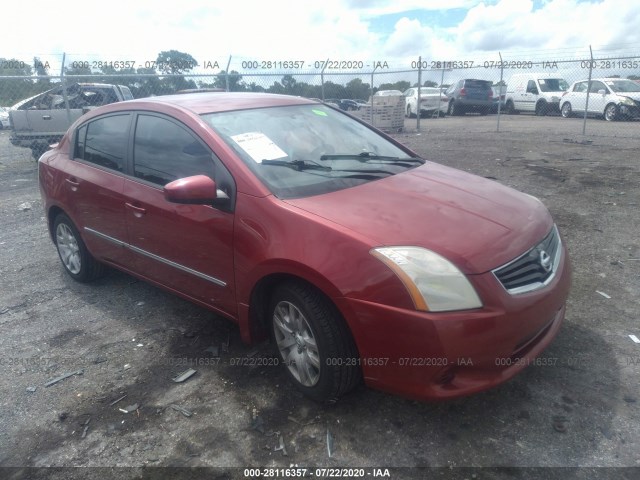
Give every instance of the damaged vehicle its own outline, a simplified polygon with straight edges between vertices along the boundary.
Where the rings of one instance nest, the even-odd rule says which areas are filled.
[[[105,265],[117,268],[209,309],[237,323],[242,339],[248,343],[270,338],[279,363],[299,390],[315,400],[331,403],[364,380],[368,386],[418,399],[447,399],[479,392],[507,381],[531,363],[549,345],[561,327],[570,286],[571,269],[566,245],[542,201],[490,180],[425,160],[368,124],[320,102],[292,96],[237,92],[162,96],[118,103],[95,109],[77,120],[57,146],[40,157],[39,182],[49,232],[65,271],[75,280],[85,282],[99,277]]]
[[[13,130],[10,140],[13,145],[32,149],[32,156],[36,159],[53,144],[59,141],[72,123],[85,113],[96,107],[112,103],[133,99],[133,95],[128,87],[120,85],[89,83],[75,83],[66,87],[61,85],[30,98],[23,100],[12,107],[9,113],[9,122]]]

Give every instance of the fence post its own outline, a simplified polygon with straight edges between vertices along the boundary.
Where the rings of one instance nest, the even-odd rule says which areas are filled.
[[[63,89],[62,88],[64,102],[67,115],[68,122],[70,125],[71,121],[70,106],[69,106],[67,90],[66,82],[64,74],[65,65],[66,53],[63,52],[61,70],[61,82]]]
[[[592,49],[591,45],[589,46],[590,52],[590,61],[589,68],[587,97],[586,98],[585,110],[583,120],[583,124],[582,135],[585,135],[586,127],[587,116],[591,86],[592,73],[593,65],[593,56]]]
[[[501,70],[500,80],[498,84],[499,85],[498,90],[498,100],[497,123],[497,132],[500,132],[500,128],[501,106],[501,94],[503,86],[503,72],[504,68],[501,53],[502,52],[498,52],[500,60]],[[506,97],[506,87],[505,89],[505,99]]]
[[[374,117],[374,101],[373,97],[374,93],[374,74],[375,70],[379,67],[376,65],[371,73],[371,99],[370,101],[371,105],[370,116],[370,124],[375,126],[373,121]]]
[[[225,78],[226,92],[229,92],[230,88],[229,83],[229,71],[230,65],[232,58],[232,57],[230,54],[227,65],[225,72],[226,72]]]
[[[324,82],[324,72],[327,65],[329,61],[329,58],[327,58],[327,59],[324,63],[323,67],[321,71],[321,90],[322,100],[324,103],[325,99]]]
[[[416,124],[416,129],[420,132],[420,124],[421,114],[420,110],[421,92],[422,79],[421,75],[422,71],[421,66],[421,56],[419,56],[418,63],[418,90],[417,94],[416,117],[417,117]]]

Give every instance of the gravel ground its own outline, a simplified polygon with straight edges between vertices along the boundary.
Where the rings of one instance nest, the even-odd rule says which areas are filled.
[[[503,386],[472,397],[444,403],[420,403],[361,388],[330,408],[315,404],[294,391],[281,368],[257,365],[273,353],[268,345],[244,346],[234,325],[211,313],[115,270],[90,285],[77,284],[65,274],[46,230],[38,189],[36,166],[28,150],[11,147],[6,130],[0,132],[0,391],[0,467],[79,466],[106,467],[285,467],[292,465],[315,467],[640,467],[640,417],[639,400],[640,347],[628,335],[638,334],[640,286],[640,172],[638,122],[617,123],[600,135],[581,136],[580,120],[523,116],[505,118],[496,134],[495,117],[424,119],[419,133],[413,119],[396,138],[428,159],[479,174],[539,197],[550,209],[568,245],[574,268],[574,282],[563,329],[538,362]],[[583,470],[563,470],[564,478],[600,478],[601,472],[634,479],[639,470],[604,470],[586,477]],[[172,377],[192,366],[198,373],[183,383],[173,383]],[[68,471],[47,470],[49,477],[71,478]],[[47,381],[71,372],[77,373],[46,388]],[[334,441],[331,458],[327,451],[327,431]],[[478,470],[476,478],[493,478],[488,470]],[[507,478],[524,478],[517,471],[507,470]],[[221,478],[231,478],[233,471],[217,471]],[[190,417],[173,408],[173,404],[193,413]],[[399,479],[409,470],[392,470]],[[21,470],[3,470],[18,476]]]

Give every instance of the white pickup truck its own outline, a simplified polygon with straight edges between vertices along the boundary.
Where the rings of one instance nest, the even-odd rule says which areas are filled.
[[[134,99],[128,87],[120,85],[89,83],[75,83],[65,87],[61,85],[33,97],[24,100],[13,106],[9,111],[10,125],[13,131],[10,138],[12,145],[30,148],[36,161],[42,153],[48,149],[50,144],[58,142],[73,122],[83,114],[93,108],[110,103]]]

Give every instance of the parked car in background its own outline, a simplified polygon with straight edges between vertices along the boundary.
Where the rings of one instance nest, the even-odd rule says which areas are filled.
[[[0,107],[0,130],[4,129],[8,129],[10,126],[10,122],[9,117],[8,108],[4,107]]]
[[[373,96],[401,96],[403,95],[401,91],[397,90],[379,90],[373,94],[375,95]]]
[[[403,93],[406,103],[406,117],[412,118],[416,116],[419,109],[421,116],[430,115],[435,115],[444,116],[448,108],[448,99],[441,89],[436,87],[414,87],[407,90]],[[420,108],[418,108],[418,89],[420,93]]]
[[[640,118],[640,84],[628,79],[614,78],[597,78],[591,80],[591,84],[586,80],[575,82],[562,96],[560,102],[560,109],[563,117],[568,118],[575,114],[584,114],[586,107],[588,115],[602,117],[608,121],[627,119]],[[589,93],[589,103],[587,108],[587,93]]]
[[[446,94],[448,101],[448,106],[447,113],[450,115],[462,115],[469,112],[477,112],[484,116],[489,113],[493,105],[492,81],[473,79],[461,79],[447,89]]]
[[[559,112],[559,103],[562,93],[566,91],[568,87],[567,82],[555,74],[525,73],[513,75],[508,82],[506,94],[505,107],[507,113],[514,114],[521,112],[531,112],[537,115],[544,115],[554,112]]]
[[[33,97],[23,100],[12,107],[9,113],[11,125],[13,131],[10,140],[13,145],[30,148],[33,156],[36,160],[52,144],[57,142],[75,120],[88,111],[99,106],[116,102],[133,99],[130,89],[126,86],[94,83],[74,83],[65,88],[61,85]]]
[[[493,103],[491,111],[494,113],[498,112],[500,106],[500,111],[502,114],[505,110],[506,86],[492,86],[493,98]]]
[[[565,246],[543,202],[493,181],[421,159],[412,151],[364,122],[324,104],[298,97],[244,92],[161,96],[112,104],[93,110],[77,120],[58,144],[39,159],[39,183],[49,232],[66,273],[79,282],[99,277],[103,265],[113,266],[215,311],[237,323],[243,340],[249,342],[271,337],[281,365],[299,390],[315,400],[333,402],[364,379],[369,386],[419,399],[445,399],[475,393],[507,381],[533,361],[556,336],[563,320],[570,283],[570,264]]]

